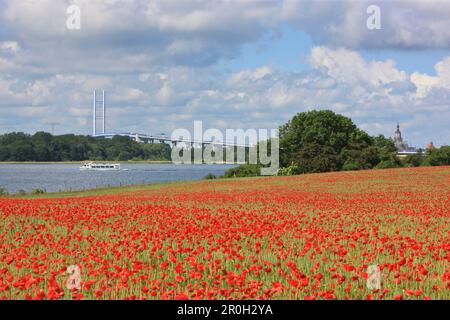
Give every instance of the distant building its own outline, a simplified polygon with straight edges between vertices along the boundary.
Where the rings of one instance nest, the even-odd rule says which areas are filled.
[[[408,145],[406,141],[403,141],[399,125],[399,123],[397,123],[397,128],[394,134],[394,144],[398,151],[405,151],[409,149]]]
[[[397,149],[397,154],[401,156],[404,156],[413,154],[417,154],[420,152],[414,147],[409,147],[407,141],[404,141],[402,137],[399,125],[399,123],[397,123],[397,128],[394,134],[394,142],[395,146]]]

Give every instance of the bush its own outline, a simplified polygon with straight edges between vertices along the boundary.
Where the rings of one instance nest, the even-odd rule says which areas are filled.
[[[46,192],[46,190],[44,189],[38,188],[34,188],[31,192],[31,194],[45,194]]]
[[[422,160],[421,166],[425,167],[426,166],[431,166],[429,157],[425,156],[427,157],[424,157],[423,162]]]
[[[396,168],[401,167],[398,163],[398,162],[392,159],[391,159],[380,162],[377,166],[376,164],[375,169],[381,169]]]
[[[209,173],[202,179],[209,180],[217,179],[217,176],[211,173]]]
[[[421,166],[424,161],[424,157],[423,156],[419,154],[414,154],[416,155],[408,155],[403,161],[406,167],[417,167]]]
[[[8,192],[5,188],[1,187],[0,188],[0,196],[4,195],[8,195]]]
[[[232,168],[226,171],[223,176],[224,178],[245,177],[260,176],[260,166],[255,164],[245,164],[234,168]]]
[[[26,195],[26,191],[22,189],[19,190],[15,193],[18,195]]]
[[[433,149],[429,157],[429,161],[432,166],[449,165],[450,165],[450,146],[441,146],[443,147]]]
[[[301,171],[298,165],[294,163],[293,163],[289,166],[284,168],[280,168],[278,171],[277,175],[280,176],[286,176],[297,175],[301,173]]]
[[[355,170],[359,170],[362,169],[360,164],[354,161],[348,160],[343,164],[342,170],[347,171]]]

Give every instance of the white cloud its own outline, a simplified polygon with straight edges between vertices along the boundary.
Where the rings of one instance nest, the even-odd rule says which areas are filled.
[[[450,86],[450,56],[449,56],[444,59],[436,64],[435,68],[443,86],[447,87],[448,89]]]
[[[386,84],[397,81],[404,81],[406,78],[406,73],[395,68],[395,63],[393,60],[381,61],[373,61],[368,63],[363,59],[359,53],[345,49],[340,48],[335,50],[324,47],[314,47],[311,52],[310,59],[310,63],[314,68],[321,69],[331,77],[336,80],[350,84],[358,85],[367,84],[376,87],[382,84]]]
[[[436,74],[400,70],[393,60],[366,61],[356,49],[386,48],[395,49],[450,48],[450,3],[409,2],[406,8],[402,2],[381,2],[382,30],[369,31],[365,26],[367,1],[300,1],[294,0],[242,1],[187,1],[171,0],[157,1],[43,0],[39,1],[2,1],[0,17],[0,124],[9,123],[9,129],[30,131],[41,130],[45,119],[59,119],[66,132],[89,133],[91,117],[92,89],[107,90],[108,127],[118,131],[128,130],[154,133],[176,127],[188,127],[192,118],[201,118],[215,126],[242,127],[277,127],[298,112],[315,108],[330,108],[351,117],[372,133],[393,134],[390,129],[397,120],[403,120],[406,129],[418,127],[425,141],[436,135],[436,144],[448,142],[448,129],[450,93],[450,56],[435,64]],[[316,44],[308,55],[309,69],[301,72],[282,72],[263,61],[259,67],[244,67],[229,74],[217,68],[217,62],[238,57],[244,45],[254,44],[272,32],[276,34],[285,23],[308,33]],[[74,2],[82,8],[81,31],[71,31],[66,28],[66,7]]]
[[[436,64],[435,69],[438,76],[432,76],[425,74],[417,72],[412,73],[410,77],[412,82],[417,88],[416,95],[420,98],[424,98],[434,90],[442,89],[450,89],[450,55],[441,61]]]
[[[230,86],[235,87],[239,87],[243,85],[249,85],[247,84],[253,85],[254,82],[259,80],[263,78],[267,75],[270,75],[272,72],[271,68],[267,66],[263,66],[250,71],[249,69],[240,71],[232,75],[228,78],[227,83]]]
[[[189,1],[169,0],[141,1],[67,0],[55,2],[51,0],[33,1],[17,1],[7,0],[3,5],[4,9],[0,13],[0,26],[8,30],[8,38],[15,39],[16,44],[26,43],[27,49],[24,53],[24,62],[32,64],[44,64],[58,71],[72,69],[77,72],[95,68],[96,72],[103,71],[128,72],[132,69],[147,70],[153,71],[155,65],[210,65],[225,57],[237,57],[241,45],[257,40],[272,28],[278,28],[277,23],[276,12],[280,6],[276,1]],[[66,29],[67,6],[77,4],[81,10],[81,30]]]
[[[309,33],[317,44],[355,49],[388,48],[407,48],[411,49],[424,48],[450,48],[450,2],[437,0],[433,1],[418,0],[408,1],[399,0],[395,1],[383,1],[361,0],[357,1],[349,0],[336,1],[332,0],[312,1],[304,1],[291,0],[283,2],[284,6],[282,12],[285,19],[299,28]],[[380,6],[381,22],[381,29],[369,30],[366,26],[368,15],[365,9],[374,4]]]
[[[144,92],[138,89],[134,88],[129,88],[126,90],[125,99],[132,100],[140,99],[140,98],[144,97]]]
[[[0,57],[0,70],[3,70],[10,69],[16,65],[10,60],[6,59]]]
[[[172,95],[172,90],[169,84],[165,82],[158,92],[157,96],[159,101],[163,103],[166,103],[171,100],[170,99]]]
[[[417,73],[419,72],[414,72],[411,76],[411,82],[413,82],[417,88],[417,89],[416,93],[419,98],[423,98],[424,97],[430,92],[432,88],[438,86],[440,82],[440,78],[439,77],[431,76],[425,74]]]
[[[3,41],[5,42],[0,42],[0,50],[4,53],[8,53],[17,54],[21,49],[19,45],[16,41]]]

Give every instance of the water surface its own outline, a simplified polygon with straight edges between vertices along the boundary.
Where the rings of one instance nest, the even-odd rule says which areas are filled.
[[[41,188],[49,192],[89,189],[101,187],[142,184],[188,180],[196,180],[201,179],[209,173],[217,175],[221,175],[234,165],[180,165],[170,164],[122,163],[120,171],[79,171],[79,164],[0,164],[0,187],[4,188],[10,193],[17,193],[20,189],[28,192],[35,188]]]

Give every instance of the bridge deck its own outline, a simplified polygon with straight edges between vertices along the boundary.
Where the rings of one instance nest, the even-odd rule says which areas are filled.
[[[135,133],[105,133],[101,134],[97,134],[93,137],[108,137],[106,138],[117,136],[125,136],[136,139],[153,140],[158,140],[164,142],[180,143],[197,144],[206,144],[219,146],[230,147],[232,146],[237,147],[247,147],[251,146],[247,144],[242,144],[227,142],[213,141],[197,140],[181,139],[177,139],[165,136],[151,135]]]

